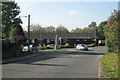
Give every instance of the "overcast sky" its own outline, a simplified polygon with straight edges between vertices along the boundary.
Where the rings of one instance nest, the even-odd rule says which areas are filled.
[[[87,27],[92,21],[95,21],[98,26],[100,22],[103,21],[108,20],[106,19],[110,16],[113,9],[118,9],[118,4],[117,0],[115,1],[117,2],[113,2],[113,0],[105,0],[109,2],[106,2],[101,0],[101,3],[100,1],[98,2],[94,0],[89,1],[89,2],[86,0],[83,2],[79,0],[66,0],[62,1],[57,0],[57,3],[56,0],[49,0],[52,2],[48,2],[48,0],[41,1],[43,0],[29,0],[29,3],[28,0],[23,0],[25,1],[20,0],[18,1],[16,1],[20,7],[20,12],[21,10],[20,16],[25,16],[29,14],[31,15],[31,24],[35,24],[39,23],[42,27],[46,27],[51,25],[55,27],[57,27],[61,24],[67,28],[69,30],[75,29],[76,27],[81,28]],[[23,25],[23,29],[26,29],[27,23],[27,18],[23,17],[21,17],[21,18],[23,22],[22,27]]]

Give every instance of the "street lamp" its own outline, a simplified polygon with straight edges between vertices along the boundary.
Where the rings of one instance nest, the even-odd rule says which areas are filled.
[[[26,16],[19,16],[22,17],[28,17]]]

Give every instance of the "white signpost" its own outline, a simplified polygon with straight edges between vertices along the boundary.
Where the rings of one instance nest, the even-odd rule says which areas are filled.
[[[55,45],[54,50],[58,49],[58,35],[56,35],[55,38]]]

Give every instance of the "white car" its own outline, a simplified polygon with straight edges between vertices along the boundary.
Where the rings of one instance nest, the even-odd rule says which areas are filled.
[[[28,46],[25,46],[23,49],[23,51],[28,51],[30,50],[33,51],[35,50],[37,52],[38,51],[38,47],[33,47],[35,46],[31,45],[29,46],[29,50],[28,49]]]
[[[88,48],[88,47],[83,44],[77,44],[76,49],[79,50],[86,50],[87,52]]]

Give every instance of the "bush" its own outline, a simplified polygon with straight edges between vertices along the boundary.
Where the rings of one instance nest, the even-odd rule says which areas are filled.
[[[20,44],[12,43],[10,41],[6,40],[2,42],[2,58],[8,58],[13,57],[17,57],[21,55],[22,48]]]
[[[60,45],[61,48],[65,48],[65,45]]]
[[[93,42],[92,44],[88,44],[85,46],[90,47],[94,47],[95,45]]]
[[[66,43],[65,46],[68,47],[71,45],[68,43]]]
[[[73,48],[74,46],[69,44],[69,43],[64,44],[66,45],[60,45],[61,48]]]

